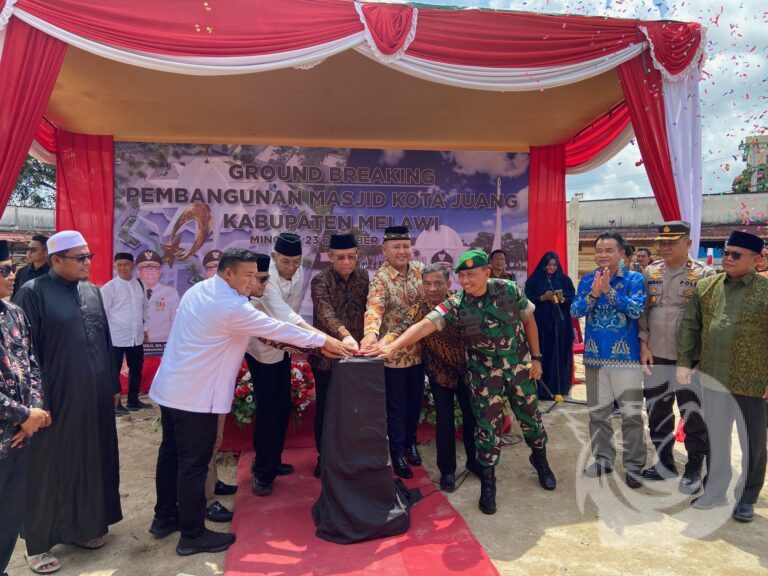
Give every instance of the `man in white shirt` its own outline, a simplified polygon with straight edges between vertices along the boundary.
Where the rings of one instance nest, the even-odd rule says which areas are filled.
[[[150,398],[160,405],[163,438],[159,450],[156,474],[157,501],[150,533],[162,538],[180,529],[181,535],[176,551],[180,555],[225,551],[234,541],[235,534],[210,531],[205,526],[205,481],[216,438],[218,414],[228,413],[231,408],[237,374],[251,336],[258,336],[288,343],[298,347],[320,348],[330,357],[347,357],[351,353],[341,342],[317,331],[310,331],[272,319],[252,306],[247,299],[257,282],[257,256],[248,250],[233,248],[223,253],[216,276],[196,284],[184,294],[159,368],[151,387]]]
[[[255,459],[252,467],[253,479],[253,492],[261,497],[272,494],[272,484],[276,476],[293,473],[293,466],[280,462],[292,408],[291,397],[291,359],[288,353],[270,346],[256,339],[252,339],[245,357],[252,376],[256,409],[254,417],[254,440]],[[298,314],[303,297],[304,281],[301,238],[293,233],[280,233],[276,240],[270,266],[269,282],[260,298],[252,298],[253,305],[271,317],[310,330],[316,330]]]
[[[121,392],[119,374],[125,358],[129,371],[127,405],[127,411],[133,411],[153,406],[138,399],[143,365],[143,344],[148,341],[147,323],[149,316],[149,304],[140,281],[133,277],[134,259],[133,254],[122,252],[114,255],[114,267],[118,275],[102,286],[101,291],[111,335],[117,370],[116,378],[117,394]],[[122,406],[118,397],[115,413],[119,416],[127,412]]]

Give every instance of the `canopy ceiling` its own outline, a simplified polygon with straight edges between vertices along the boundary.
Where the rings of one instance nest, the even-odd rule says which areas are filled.
[[[563,142],[624,99],[615,70],[580,82],[543,91],[495,92],[465,89],[430,82],[400,73],[354,51],[344,51],[307,70],[291,69],[232,76],[193,76],[168,73],[122,64],[70,46],[45,114],[67,131],[95,134],[113,134],[116,140],[215,143],[271,143],[291,145],[389,148],[527,151],[530,145],[544,145]]]

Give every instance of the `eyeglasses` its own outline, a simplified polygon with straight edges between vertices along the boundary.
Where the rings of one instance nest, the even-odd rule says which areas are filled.
[[[359,258],[357,254],[351,254],[349,255],[336,255],[332,257],[337,261],[343,262],[344,261],[355,261]]]
[[[727,257],[731,258],[735,261],[739,261],[744,254],[739,252],[736,252],[728,250],[724,250],[723,253],[723,258]]]
[[[10,276],[14,271],[13,267],[9,265],[2,265],[4,266],[0,266],[0,275],[5,278],[6,277]]]
[[[261,284],[266,284],[270,277],[268,274],[267,276],[261,277],[255,277],[255,280],[259,282]]]
[[[84,264],[87,260],[92,260],[95,255],[92,251],[91,253],[81,254],[77,256],[56,255],[62,258],[70,259],[75,260],[80,264]]]

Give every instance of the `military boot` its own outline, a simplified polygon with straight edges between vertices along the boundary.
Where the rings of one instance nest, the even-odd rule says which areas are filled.
[[[556,479],[548,463],[545,447],[539,449],[533,448],[529,459],[536,471],[538,475],[540,485],[546,490],[555,490],[556,486]]]
[[[481,493],[479,503],[479,509],[485,514],[490,515],[495,514],[497,509],[495,500],[496,494],[496,489],[495,466],[487,466],[482,468],[481,485]]]

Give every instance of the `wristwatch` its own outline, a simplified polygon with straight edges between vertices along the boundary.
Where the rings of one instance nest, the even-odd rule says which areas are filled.
[[[541,361],[543,360],[543,356],[541,355],[531,355],[531,360],[534,361]]]

